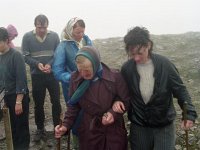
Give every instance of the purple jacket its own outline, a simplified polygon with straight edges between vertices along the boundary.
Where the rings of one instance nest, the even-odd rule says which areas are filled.
[[[95,82],[91,84],[89,88],[77,104],[73,106],[68,105],[63,124],[68,128],[71,128],[78,113],[82,108],[83,112],[83,116],[80,123],[80,126],[78,127],[80,150],[108,150],[106,149],[113,150],[126,150],[128,141],[127,140],[127,130],[126,132],[123,116],[122,114],[115,113],[112,109],[113,102],[120,99],[125,105],[127,110],[129,103],[130,98],[126,84],[119,71],[109,69],[106,65],[102,64],[103,68],[103,73],[102,78]],[[72,73],[70,88],[70,96],[71,96],[83,79],[80,77],[78,72]],[[115,120],[114,123],[106,126],[101,123],[101,119],[104,113],[109,112],[113,114]]]

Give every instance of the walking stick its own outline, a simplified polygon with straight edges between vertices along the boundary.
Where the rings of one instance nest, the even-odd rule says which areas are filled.
[[[6,145],[8,150],[12,150],[14,149],[13,146],[12,132],[10,118],[9,108],[7,108],[5,104],[3,104],[3,100],[4,100],[5,93],[5,89],[4,88],[0,90],[0,109],[1,109],[0,112],[1,110],[0,122],[3,116],[3,118],[5,131],[6,139]],[[2,105],[1,107],[2,103],[3,105],[3,108]]]
[[[3,102],[5,93],[3,92],[5,92],[4,88],[0,90],[0,123],[3,117],[3,105],[4,103]]]
[[[59,138],[57,138],[57,150],[61,150],[61,137]],[[60,128],[62,125],[62,119],[60,119],[59,124]]]
[[[184,126],[186,126],[187,118],[187,102],[184,102],[183,109],[183,116],[184,122]],[[189,130],[185,129],[185,140],[186,146],[186,150],[189,150],[188,137],[188,131]]]
[[[3,114],[4,124],[5,128],[6,140],[7,149],[9,150],[13,150],[13,146],[12,133],[10,119],[9,109],[5,106],[3,108]]]
[[[70,150],[70,131],[69,129],[67,140],[67,150]]]

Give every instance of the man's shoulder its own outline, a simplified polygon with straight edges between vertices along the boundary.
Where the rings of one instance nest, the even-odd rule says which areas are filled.
[[[55,31],[49,30],[48,31],[49,34],[58,36],[58,35]]]
[[[154,60],[157,60],[159,62],[165,63],[169,63],[172,61],[168,60],[170,59],[165,56],[158,54],[152,54],[152,57],[150,57]]]
[[[34,35],[33,33],[33,30],[31,31],[29,31],[24,34],[24,37],[27,37],[25,38],[30,37]]]
[[[135,67],[135,64],[133,60],[132,59],[128,59],[130,60],[125,61],[122,66],[122,68],[130,67],[131,66],[132,68],[133,64]]]

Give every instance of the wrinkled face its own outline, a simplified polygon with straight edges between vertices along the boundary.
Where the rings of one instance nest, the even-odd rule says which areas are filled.
[[[80,42],[84,35],[85,29],[85,28],[78,26],[74,28],[72,32],[72,36],[75,41]]]
[[[134,60],[137,64],[145,64],[149,59],[149,46],[144,46],[140,47],[138,44],[137,46],[133,47],[130,48],[129,53],[129,57]]]
[[[76,59],[76,62],[78,70],[80,74],[84,79],[88,80],[92,79],[94,75],[93,71],[93,67],[92,64],[89,59],[86,58],[82,59],[83,57],[80,56],[80,60],[79,57]]]
[[[37,22],[36,25],[36,34],[42,38],[44,38],[44,37],[47,33],[48,23],[47,22],[43,25],[42,26],[40,22]]]
[[[0,53],[4,53],[8,48],[8,40],[4,41],[0,41]]]

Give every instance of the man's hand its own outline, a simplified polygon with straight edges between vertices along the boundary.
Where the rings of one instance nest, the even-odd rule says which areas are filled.
[[[125,111],[125,107],[123,103],[124,102],[119,101],[115,101],[112,107],[113,111],[117,113],[124,113]]]
[[[42,63],[38,63],[38,64],[39,71],[40,69],[43,73],[45,69],[45,68],[43,64]]]
[[[41,70],[43,72],[48,74],[51,73],[51,65],[48,64],[44,65],[42,63],[38,63],[38,67],[40,71]]]
[[[102,124],[104,125],[108,125],[113,123],[114,122],[114,118],[112,114],[109,112],[105,113],[104,114],[102,117]]]
[[[45,68],[44,71],[46,73],[51,73],[51,65],[47,64],[43,67]]]

